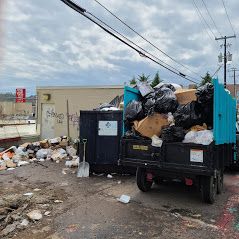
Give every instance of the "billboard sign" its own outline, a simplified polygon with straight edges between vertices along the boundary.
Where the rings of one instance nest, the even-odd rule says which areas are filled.
[[[26,102],[26,89],[24,88],[17,88],[16,91],[16,103],[19,103]]]

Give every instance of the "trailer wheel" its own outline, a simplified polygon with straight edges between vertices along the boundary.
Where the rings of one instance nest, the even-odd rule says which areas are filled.
[[[202,200],[207,203],[213,204],[215,201],[216,196],[217,192],[217,178],[215,178],[212,176],[205,176],[201,178],[201,192]]]
[[[220,171],[217,177],[217,194],[221,194],[223,189],[223,180],[224,182],[223,177],[223,172]]]
[[[146,192],[150,190],[152,185],[153,181],[147,181],[147,176],[146,169],[138,167],[137,169],[136,176],[137,185],[140,190],[144,192]]]

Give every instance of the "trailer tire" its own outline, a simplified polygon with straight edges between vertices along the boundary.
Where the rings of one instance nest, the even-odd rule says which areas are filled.
[[[220,171],[217,178],[217,194],[221,194],[223,190],[223,181],[224,183],[223,176],[223,172]]]
[[[146,192],[150,190],[153,182],[147,181],[147,176],[146,169],[138,167],[137,169],[136,176],[137,185],[140,190],[144,192]]]
[[[212,204],[216,201],[215,200],[217,192],[217,178],[215,178],[212,176],[203,176],[201,179],[201,192],[202,200],[207,203]]]

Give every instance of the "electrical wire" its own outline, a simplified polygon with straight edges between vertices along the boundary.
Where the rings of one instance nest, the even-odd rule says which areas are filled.
[[[212,76],[213,77],[219,72],[222,66],[221,64]]]
[[[117,19],[124,25],[131,30],[142,39],[144,40],[156,49],[162,53],[173,61],[179,65],[183,67],[194,74],[198,76],[198,73],[197,73],[175,59],[165,52],[159,48],[154,44],[148,40],[142,35],[139,33],[128,24],[120,18],[110,10],[97,0],[93,0],[97,3],[108,12]]]
[[[133,42],[122,34],[120,33],[116,30],[100,19],[91,13],[86,11],[86,13],[87,13],[96,19],[109,28],[115,32],[129,42],[141,50],[148,54],[152,57],[156,59],[161,62],[161,63],[166,65],[172,69],[175,69],[173,70],[177,71],[179,70],[175,68],[163,61],[149,52]],[[196,80],[196,79],[190,76],[187,77],[189,77],[195,80]]]
[[[76,11],[86,18],[91,21],[103,30],[123,43],[129,47],[134,50],[141,56],[149,59],[159,65],[163,67],[173,73],[187,80],[196,84],[198,84],[198,82],[196,82],[190,79],[184,74],[179,71],[175,71],[166,66],[147,55],[140,50],[133,46],[129,44],[129,43],[122,39],[118,36],[105,27],[103,26],[98,22],[87,15],[86,14],[86,13],[90,14],[85,9],[81,7],[77,4],[70,0],[60,0],[69,7]]]
[[[209,31],[211,32],[215,39],[216,37],[212,30],[211,29],[211,28],[203,16],[201,12],[196,4],[197,3],[193,0],[193,4],[196,9],[198,15],[200,19],[204,26],[204,27],[207,26],[206,28],[205,29],[210,39],[214,41],[214,40],[209,33],[207,29],[208,26]]]
[[[210,13],[208,8],[204,0],[202,0],[204,7],[205,7],[208,14],[213,23],[215,28],[218,32],[221,37],[222,37],[222,35],[217,26],[211,14]]]
[[[222,0],[222,2],[226,15],[229,22],[232,30],[234,34],[235,36],[236,34],[232,24],[227,11],[224,0]]]

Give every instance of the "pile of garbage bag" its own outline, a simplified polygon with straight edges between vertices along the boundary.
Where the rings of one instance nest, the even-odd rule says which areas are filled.
[[[69,160],[71,163],[68,162],[66,166],[69,165],[75,166],[76,162],[80,163],[77,154],[77,150],[71,145],[69,145],[69,141],[67,136],[62,136],[64,137],[59,137],[51,139],[48,139],[31,143],[25,143],[17,147],[13,146],[7,149],[0,153],[0,171],[5,170],[11,170],[15,168],[35,162],[43,162],[49,160],[51,160],[57,163],[63,160]]]
[[[188,142],[188,132],[191,132],[191,128],[196,126],[197,131],[206,131],[208,140],[204,141],[207,143],[212,142],[213,138],[207,131],[213,129],[213,105],[214,89],[212,84],[208,83],[194,90],[177,89],[171,84],[159,84],[156,88],[152,88],[147,82],[140,82],[137,87],[141,95],[140,100],[132,100],[125,108],[125,128],[127,131],[127,137],[132,137],[136,138],[143,137],[152,138],[154,136],[161,137],[163,142]],[[196,138],[201,137],[201,133],[196,134],[194,128],[193,133],[194,137],[190,137],[190,142],[195,143],[201,142],[201,140]]]

